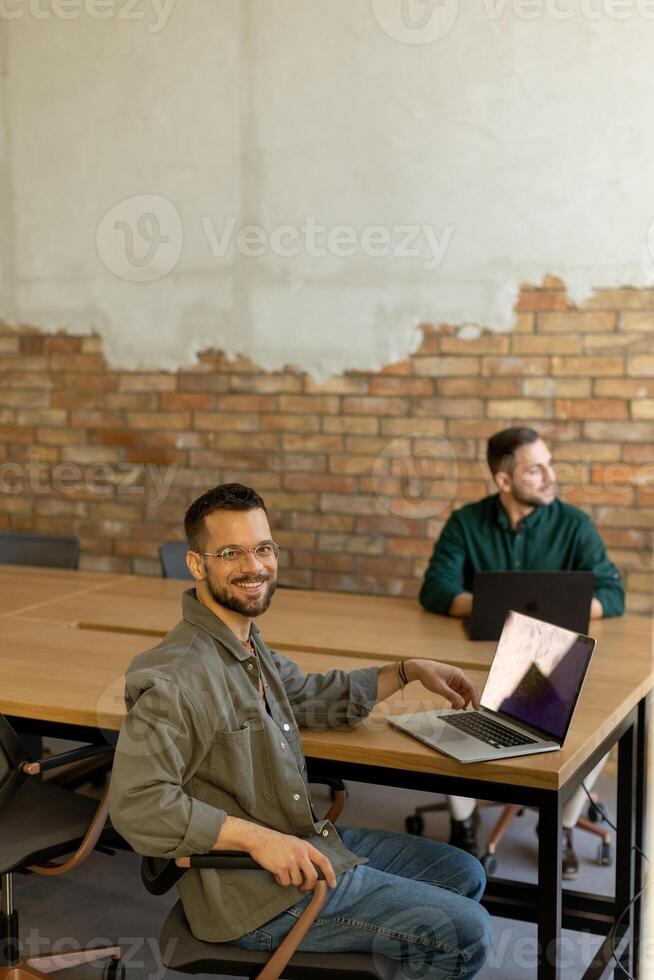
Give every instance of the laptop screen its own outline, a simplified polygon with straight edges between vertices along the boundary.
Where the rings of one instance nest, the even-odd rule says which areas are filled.
[[[563,742],[569,727],[595,644],[591,638],[515,612],[509,611],[497,648],[481,700],[482,706],[500,713],[513,720],[526,723],[556,741]]]

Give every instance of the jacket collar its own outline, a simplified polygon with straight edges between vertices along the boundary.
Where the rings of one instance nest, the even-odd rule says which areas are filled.
[[[228,626],[215,614],[197,599],[195,587],[182,592],[182,616],[185,621],[203,630],[209,634],[240,661],[247,660],[250,656],[238,638]],[[250,634],[252,639],[256,641],[259,631],[258,626],[252,621]]]

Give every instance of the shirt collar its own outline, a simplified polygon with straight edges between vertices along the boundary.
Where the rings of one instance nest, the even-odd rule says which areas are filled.
[[[500,527],[512,530],[510,519],[506,511],[500,501],[500,494],[494,495],[494,509],[496,521]],[[546,507],[535,507],[534,510],[521,521],[520,530],[529,529],[537,525],[541,520]]]
[[[247,660],[250,656],[238,638],[233,632],[220,618],[197,599],[195,587],[182,592],[182,616],[185,621],[202,629],[209,634],[240,661]],[[256,641],[259,629],[255,622],[251,623],[250,637]]]

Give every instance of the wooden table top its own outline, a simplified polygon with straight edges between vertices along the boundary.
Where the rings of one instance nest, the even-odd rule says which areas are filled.
[[[369,719],[352,732],[301,730],[307,756],[423,772],[462,776],[543,788],[556,788],[564,784],[580,764],[654,685],[654,673],[648,647],[624,657],[619,651],[594,658],[565,747],[559,752],[467,766],[449,759],[388,725],[386,715],[444,705],[443,701],[415,683],[375,708]],[[41,622],[5,617],[2,625],[0,711],[20,717],[96,727],[110,731],[118,730],[124,715],[123,674],[132,657],[149,645],[143,636],[112,632],[80,630],[53,624],[45,633]],[[347,655],[300,652],[289,654],[304,670],[321,672],[333,668],[350,669],[370,665],[370,660]],[[481,690],[486,675],[482,671],[471,674]]]
[[[431,614],[410,599],[346,594],[294,589],[277,589],[269,610],[257,621],[269,646],[280,651],[318,652],[359,657],[378,663],[409,657],[442,660],[472,670],[488,670],[496,645],[492,642],[470,642],[461,621]],[[0,617],[12,616],[44,623],[139,635],[144,649],[174,626],[181,616],[180,596],[189,584],[178,580],[21,568],[21,574],[6,574],[7,566],[0,566]],[[591,622],[590,632],[598,641],[598,655],[619,649],[624,657],[652,647],[652,619],[632,616]]]

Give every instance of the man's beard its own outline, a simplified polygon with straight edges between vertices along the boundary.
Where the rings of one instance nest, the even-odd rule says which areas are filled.
[[[553,492],[550,498],[546,500],[543,499],[539,496],[526,494],[522,494],[513,487],[511,492],[514,500],[518,503],[526,506],[530,506],[535,508],[548,506],[553,502],[556,497],[556,486],[551,484]]]
[[[244,595],[240,595],[233,591],[230,586],[217,586],[208,574],[206,581],[206,585],[214,601],[222,607],[246,617],[256,617],[264,613],[269,606],[276,587],[276,579],[268,575],[244,576],[236,580],[242,583],[249,582],[264,581],[268,583],[262,595],[250,598]]]

